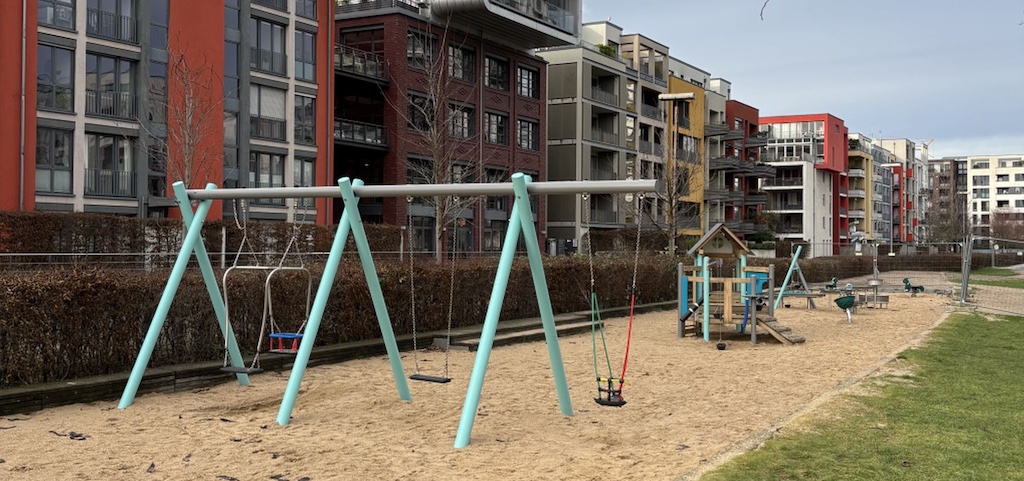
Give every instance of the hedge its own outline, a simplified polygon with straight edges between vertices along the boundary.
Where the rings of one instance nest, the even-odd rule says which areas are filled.
[[[167,271],[91,269],[7,272],[0,280],[0,387],[127,371],[134,362],[167,279]],[[222,359],[223,343],[202,278],[197,271],[188,273],[181,284],[150,363],[150,367]],[[317,339],[317,345],[376,338],[381,336],[360,265],[353,258],[341,264]],[[482,324],[498,259],[473,259],[458,261],[453,326]],[[446,328],[450,263],[417,262],[415,272],[417,329],[424,332]],[[555,313],[583,310],[589,308],[589,273],[585,256],[545,258],[545,271]],[[243,272],[231,280],[229,303],[233,328],[245,353],[254,352],[263,310],[263,275]],[[408,263],[382,259],[376,264],[394,329],[398,335],[412,332]],[[595,257],[596,284],[602,307],[626,306],[632,254]],[[674,262],[666,256],[642,255],[639,262],[638,291],[642,303],[675,299]],[[514,263],[501,317],[504,320],[539,316],[528,263],[523,258]],[[275,319],[283,331],[296,330],[305,310],[305,280],[295,274],[281,277],[274,287]],[[314,293],[323,267],[313,267]]]

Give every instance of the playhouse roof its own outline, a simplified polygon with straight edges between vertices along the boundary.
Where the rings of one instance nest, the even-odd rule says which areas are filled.
[[[718,223],[702,236],[687,253],[689,255],[701,254],[708,255],[712,257],[726,257],[730,256],[738,257],[742,254],[752,254],[752,251],[723,223]],[[706,254],[702,252],[719,233],[732,244],[731,252],[726,255],[719,249],[714,249],[718,252],[711,254]]]

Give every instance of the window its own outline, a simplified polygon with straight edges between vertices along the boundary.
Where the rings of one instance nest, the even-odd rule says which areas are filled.
[[[260,85],[252,85],[250,89],[250,120],[251,136],[256,137],[282,141],[286,139],[285,131],[286,127],[285,106],[285,91]]]
[[[539,130],[539,122],[531,120],[517,119],[517,143],[520,148],[536,151],[539,150],[539,140],[538,136]]]
[[[972,184],[979,186],[984,186],[989,185],[989,180],[990,180],[989,176],[972,176]]]
[[[239,95],[239,44],[225,40],[224,61],[224,76],[223,85],[225,98],[238,99]]]
[[[508,228],[508,221],[492,220],[485,220],[484,237],[483,242],[485,251],[501,251],[503,240],[506,235]]]
[[[75,0],[38,0],[38,24],[71,30],[75,30]]]
[[[250,18],[250,46],[251,50],[250,67],[258,71],[282,75],[286,75],[285,36],[285,27],[262,19]]]
[[[238,31],[240,30],[240,13],[239,0],[226,0],[225,5],[225,28],[228,29]]]
[[[315,117],[316,111],[315,106],[316,98],[296,94],[295,102],[294,141],[301,144],[316,145],[316,138]]]
[[[86,114],[127,119],[136,119],[136,98],[134,91],[135,63],[126,59],[111,57],[89,53],[86,57]]]
[[[1015,208],[1024,208],[1024,200],[1015,200]]]
[[[166,197],[166,192],[167,181],[166,172],[166,161],[167,157],[166,146],[166,139],[162,139],[151,136],[147,136],[145,148],[146,148],[149,171],[147,182],[147,191],[148,195],[156,197]]]
[[[1024,182],[1024,174],[1014,174],[1014,181],[1017,182]]]
[[[998,176],[997,174],[996,182],[1009,182],[1009,175],[1007,174],[999,174]]]
[[[284,12],[287,12],[287,0],[253,0],[252,3],[270,8]]]
[[[540,76],[538,71],[530,68],[520,66],[517,68],[518,88],[518,94],[522,96],[537,99],[539,99],[540,91],[539,78]]]
[[[37,48],[37,107],[46,108],[70,112],[74,110],[74,82],[73,67],[74,52],[66,49],[39,44]]]
[[[475,74],[475,54],[473,50],[468,48],[454,45],[449,45],[448,56],[449,75],[450,77],[469,82],[473,82]]]
[[[296,0],[295,4],[296,6],[296,15],[306,18],[315,20],[317,17],[317,0]]]
[[[147,106],[148,110],[148,121],[155,124],[167,124],[167,64],[161,62],[149,61],[149,101]]]
[[[157,49],[166,50],[168,43],[168,34],[169,0],[150,0],[149,4],[150,12],[150,46]]]
[[[486,206],[487,210],[508,211],[508,196],[488,196],[486,200]],[[485,181],[488,183],[499,183],[507,181],[507,173],[505,169],[487,168],[485,170]]]
[[[254,188],[284,187],[284,174],[285,160],[283,155],[252,151],[250,154],[248,186]],[[284,199],[258,199],[253,202],[268,204],[273,204],[284,205]]]
[[[508,115],[493,113],[488,112],[485,117],[486,127],[486,141],[491,144],[504,145],[508,145]]]
[[[418,251],[434,251],[434,243],[435,239],[434,232],[434,220],[432,217],[418,216],[413,216],[410,221],[412,227],[412,231],[410,235],[412,249]]]
[[[315,49],[316,39],[314,34],[296,30],[295,35],[295,79],[316,82],[315,71]]]
[[[450,103],[449,107],[450,127],[449,131],[450,135],[460,138],[470,138],[473,134],[473,108],[468,106],[463,106]]]
[[[384,31],[381,27],[376,29],[351,31],[341,33],[341,43],[346,46],[366,52],[381,54],[384,52]]]
[[[308,158],[296,157],[294,161],[293,172],[293,185],[296,187],[306,187],[315,186],[315,158]],[[301,207],[310,208],[315,206],[315,199],[311,198],[298,199],[298,205]]]
[[[408,109],[407,126],[412,129],[423,131],[429,130],[434,119],[435,109],[432,101],[425,96],[411,93],[408,96]]]
[[[120,197],[135,197],[136,188],[133,143],[131,139],[120,136],[93,134],[86,134],[88,158],[85,180],[85,195],[92,195]]]
[[[508,87],[509,65],[507,60],[500,59],[489,56],[485,58],[485,86],[500,90],[507,91]]]
[[[88,0],[87,15],[87,34],[98,37],[130,43],[137,43],[136,20],[134,16],[134,0]]]
[[[238,146],[238,114],[231,112],[224,112],[224,143],[226,147]]]
[[[407,35],[407,61],[409,66],[424,69],[430,64],[434,50],[434,42],[432,37],[428,34],[410,30]]]
[[[73,152],[73,131],[44,128],[37,128],[36,164],[36,191],[39,192],[72,194],[71,184],[72,180]]]
[[[981,210],[984,211],[988,211],[989,209],[989,202],[987,201],[982,201],[981,204]]]

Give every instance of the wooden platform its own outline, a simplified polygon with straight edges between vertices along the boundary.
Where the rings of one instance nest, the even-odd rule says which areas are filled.
[[[803,343],[807,340],[804,337],[793,332],[791,328],[781,324],[776,320],[766,320],[758,317],[757,324],[758,332],[766,332],[784,344],[790,345]]]

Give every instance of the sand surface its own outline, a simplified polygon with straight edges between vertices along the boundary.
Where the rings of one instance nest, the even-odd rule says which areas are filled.
[[[114,402],[69,406],[0,419],[0,478],[13,480],[120,479],[324,480],[457,479],[603,480],[614,479],[672,480],[793,413],[823,393],[879,364],[884,357],[932,325],[947,307],[945,296],[893,294],[888,309],[860,309],[851,325],[829,300],[808,311],[801,300],[777,312],[778,319],[808,339],[804,345],[786,346],[774,342],[754,345],[743,339],[730,340],[724,352],[693,338],[676,338],[675,312],[650,313],[636,318],[624,396],[629,404],[619,409],[594,404],[595,387],[589,333],[560,339],[575,412],[573,417],[560,415],[545,344],[532,342],[493,350],[470,447],[458,451],[452,447],[475,352],[451,352],[451,384],[411,383],[413,402],[399,401],[386,356],[310,369],[296,404],[291,425],[280,427],[274,421],[289,373],[256,375],[248,388],[229,383],[201,391],[140,396],[127,410],[116,410]],[[623,319],[608,320],[607,335],[614,365],[621,363],[627,325]],[[443,352],[419,353],[423,373],[439,374],[443,365]],[[406,373],[412,372],[412,353],[403,353]],[[86,437],[78,441],[67,435],[72,432]]]

